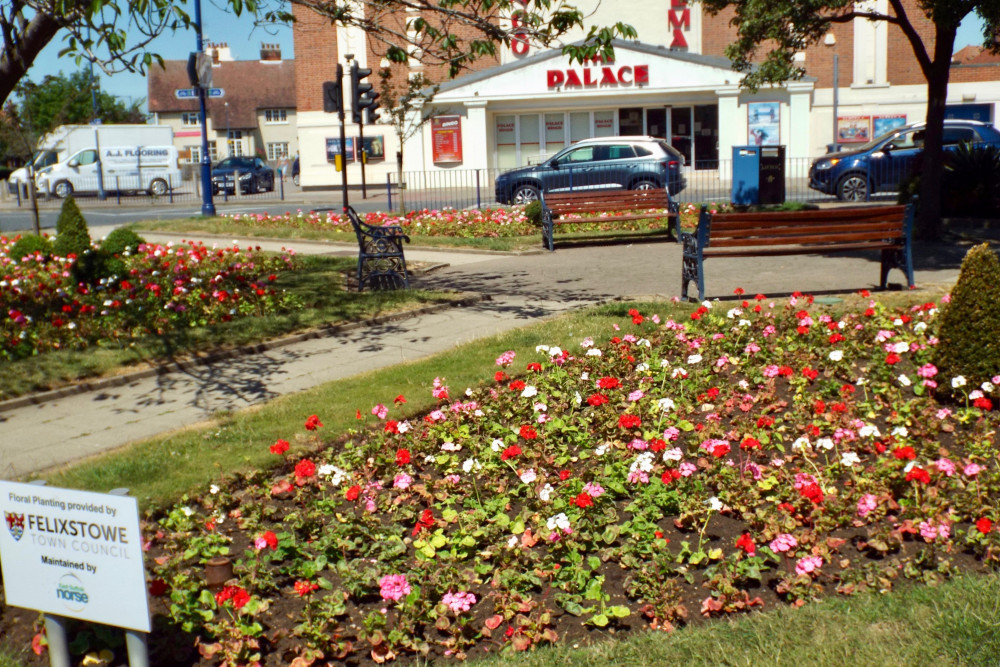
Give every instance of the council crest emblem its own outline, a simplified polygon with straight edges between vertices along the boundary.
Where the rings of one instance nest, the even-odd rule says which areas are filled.
[[[24,515],[5,512],[5,518],[8,529],[13,538],[18,542],[24,534]]]

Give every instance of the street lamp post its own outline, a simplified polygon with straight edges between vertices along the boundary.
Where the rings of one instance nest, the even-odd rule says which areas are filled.
[[[839,68],[838,55],[836,52],[836,37],[831,31],[825,35],[824,44],[834,48],[832,63],[832,72],[833,76],[832,87],[833,140],[832,147],[832,152],[838,152],[838,136],[839,132],[838,121],[839,73]]]
[[[229,102],[227,101],[224,103],[226,119],[227,138],[227,156],[231,157],[233,153],[231,140],[232,140],[230,127],[229,112]]]
[[[202,214],[206,216],[216,216],[216,211],[212,197],[211,168],[208,146],[206,111],[206,89],[199,83],[197,88],[199,103],[199,116],[201,128],[201,172],[202,194]],[[196,39],[196,53],[203,54],[203,40],[201,6],[200,0],[194,0]]]

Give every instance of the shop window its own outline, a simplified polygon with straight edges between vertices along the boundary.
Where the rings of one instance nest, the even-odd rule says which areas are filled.
[[[612,110],[596,111],[593,114],[594,123],[592,137],[607,137],[616,135],[615,118],[615,112]]]
[[[622,136],[640,135],[644,134],[643,108],[623,108],[619,110],[619,131]]]
[[[575,143],[591,136],[591,116],[590,112],[575,112],[570,114],[570,143]]]
[[[646,110],[646,135],[663,139],[667,139],[667,110],[664,108],[651,108]]]
[[[517,149],[516,116],[512,115],[499,115],[495,117],[496,143],[496,159],[497,167],[501,169],[509,169],[517,166]]]
[[[566,147],[565,114],[561,113],[555,114],[546,114],[544,118],[545,126],[545,152],[550,155]]]
[[[717,169],[719,156],[718,145],[718,107],[714,105],[700,105],[694,107],[694,163],[695,169]]]
[[[539,115],[535,114],[519,115],[519,134],[520,164],[528,164],[537,162],[541,152],[540,135],[539,125],[540,121]]]
[[[692,127],[691,118],[692,112],[690,107],[673,107],[671,110],[671,131],[670,144],[684,156],[686,164],[690,165],[692,160]]]

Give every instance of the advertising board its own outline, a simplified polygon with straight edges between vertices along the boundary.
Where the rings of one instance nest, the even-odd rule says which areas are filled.
[[[7,604],[65,617],[95,622],[148,633],[150,626],[137,499],[128,497],[5,481],[0,481],[0,510],[3,514],[3,525],[0,529],[0,558]]]

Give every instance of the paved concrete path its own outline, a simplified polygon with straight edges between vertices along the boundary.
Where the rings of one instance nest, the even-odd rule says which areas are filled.
[[[0,477],[13,478],[52,467],[211,418],[219,410],[238,410],[330,381],[442,352],[458,344],[532,323],[577,308],[619,298],[669,298],[679,293],[681,250],[677,244],[652,243],[631,245],[585,246],[511,256],[479,253],[407,249],[409,260],[449,265],[416,279],[415,287],[472,291],[490,297],[476,304],[299,342],[253,355],[150,377],[131,379],[121,386],[85,391],[14,408],[0,404]],[[877,256],[852,255],[836,257],[794,256],[763,260],[745,259],[707,261],[706,294],[724,299],[740,286],[750,293],[786,294],[797,289],[815,294],[846,293],[876,286],[879,269]],[[951,243],[937,247],[918,246],[916,275],[918,286],[952,284],[969,243]],[[355,256],[357,247],[324,243],[256,242],[252,244],[276,249],[285,244],[302,253],[340,253]],[[179,239],[149,234],[149,240]],[[901,274],[895,273],[889,279],[901,282]]]

